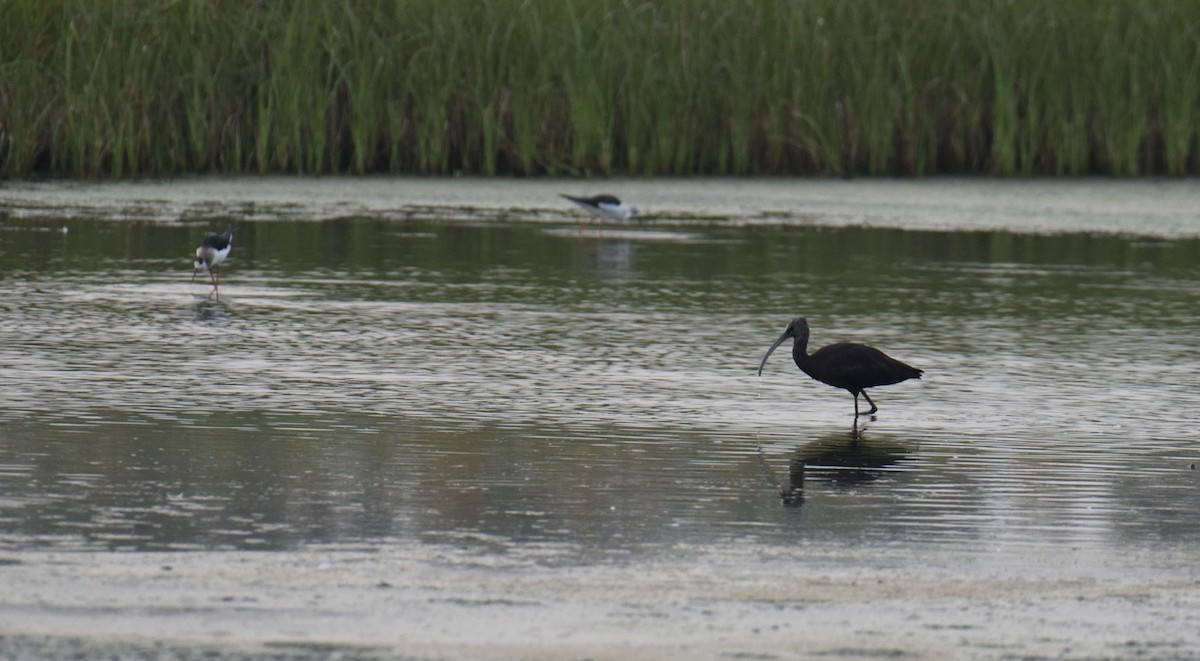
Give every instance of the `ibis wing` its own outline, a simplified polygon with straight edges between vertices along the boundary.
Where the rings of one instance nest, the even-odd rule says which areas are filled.
[[[819,380],[834,386],[854,391],[872,387],[893,384],[912,378],[920,378],[922,371],[890,357],[877,349],[866,345],[851,343],[840,343],[821,348],[810,357],[811,375]]]

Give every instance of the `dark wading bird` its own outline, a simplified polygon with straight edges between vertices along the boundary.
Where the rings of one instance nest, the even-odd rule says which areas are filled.
[[[812,378],[828,385],[847,390],[854,396],[855,416],[875,414],[878,408],[864,390],[866,388],[894,384],[912,378],[920,378],[923,371],[892,358],[875,348],[858,343],[837,343],[822,347],[810,355],[807,351],[809,328],[805,317],[797,317],[789,323],[785,330],[764,355],[758,372],[760,376],[767,360],[774,350],[789,338],[794,338],[793,349],[793,358],[799,369]],[[870,411],[859,414],[858,395],[862,394],[871,406]]]
[[[598,219],[607,219],[615,221],[623,221],[637,215],[636,207],[623,203],[614,196],[606,194],[590,197],[577,197],[561,193],[562,197],[572,202],[590,213],[592,217],[580,226],[579,230],[581,234],[585,226]]]
[[[218,278],[217,269],[220,264],[224,262],[230,252],[233,233],[232,227],[230,224],[224,233],[217,235],[212,235],[203,239],[197,248],[194,262],[193,283],[199,270],[203,269],[209,274],[213,285],[213,293],[218,291]]]

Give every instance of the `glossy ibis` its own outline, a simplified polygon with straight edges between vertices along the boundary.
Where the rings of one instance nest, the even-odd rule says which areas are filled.
[[[213,286],[213,291],[216,292],[218,288],[218,280],[217,267],[224,262],[231,250],[233,232],[230,224],[224,233],[217,235],[212,235],[203,239],[197,248],[194,263],[193,282],[199,270],[203,269],[209,273]]]
[[[822,347],[812,354],[808,353],[809,328],[805,317],[797,317],[789,323],[785,330],[765,354],[760,364],[759,375],[772,352],[788,338],[794,338],[793,349],[793,358],[799,369],[812,378],[828,385],[847,390],[854,396],[855,416],[875,414],[878,408],[866,392],[864,388],[893,384],[912,378],[920,378],[923,371],[896,360],[870,346],[854,343],[837,343]],[[858,397],[861,392],[871,407],[870,411],[859,414]]]
[[[580,226],[579,230],[581,234],[585,226],[597,219],[607,219],[617,221],[623,221],[637,215],[636,207],[623,203],[616,196],[605,194],[589,197],[578,197],[565,194],[561,194],[562,197],[574,203],[591,214],[590,218]]]

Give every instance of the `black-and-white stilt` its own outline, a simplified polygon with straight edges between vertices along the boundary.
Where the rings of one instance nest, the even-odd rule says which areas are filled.
[[[579,227],[580,234],[585,227],[593,221],[606,219],[616,221],[624,221],[637,215],[636,207],[623,203],[616,196],[605,194],[589,197],[578,197],[565,194],[561,194],[562,197],[574,203],[591,214],[590,218]]]
[[[198,272],[202,269],[209,273],[213,287],[213,293],[218,291],[218,266],[225,261],[231,251],[233,232],[231,224],[223,234],[209,236],[203,239],[197,248],[194,263],[193,282]]]

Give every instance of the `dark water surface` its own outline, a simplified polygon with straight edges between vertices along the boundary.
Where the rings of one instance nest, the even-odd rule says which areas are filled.
[[[820,226],[799,218],[756,224],[657,219],[579,237],[571,210],[554,219],[514,209],[502,218],[446,221],[375,216],[265,220],[225,212],[196,220],[150,220],[113,213],[0,216],[0,549],[293,549],[312,544],[453,543],[500,554],[540,549],[558,563],[668,553],[682,546],[726,542],[769,545],[925,545],[936,551],[1072,548],[1099,554],[1200,544],[1199,342],[1200,240],[1077,231],[1055,234]],[[844,340],[868,342],[927,371],[924,379],[873,390],[879,414],[854,426],[851,396],[805,378],[781,348],[757,378],[758,360],[791,317],[808,316],[815,346]],[[234,246],[217,300],[191,272],[189,255],[203,234],[234,223]]]

